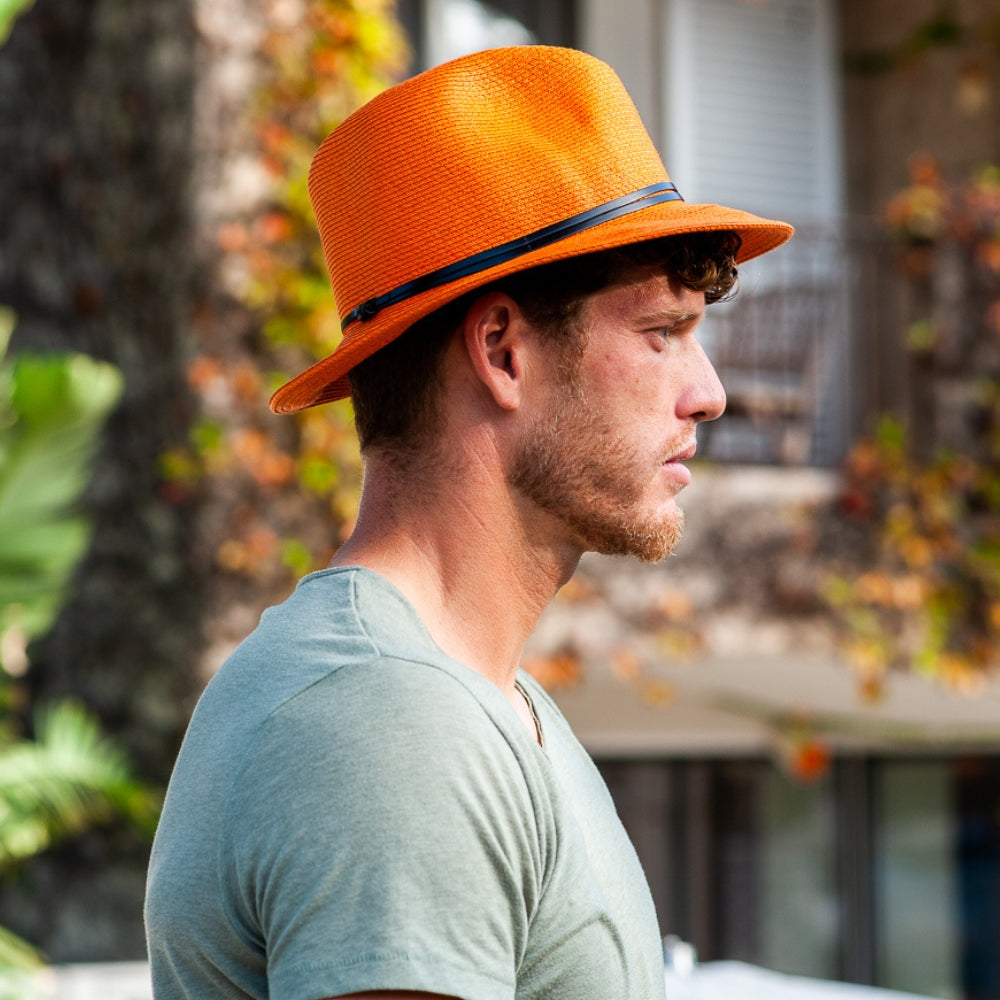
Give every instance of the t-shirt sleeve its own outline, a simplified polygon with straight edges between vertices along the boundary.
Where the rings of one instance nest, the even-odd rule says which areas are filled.
[[[226,817],[233,832],[227,854],[220,859],[232,922],[240,932],[265,944],[272,1000],[312,1000],[368,990],[419,990],[472,1000],[513,1000],[517,971],[544,879],[546,830],[511,742],[472,695],[452,677],[430,666],[383,661],[341,670],[282,707],[268,721],[232,795]]]

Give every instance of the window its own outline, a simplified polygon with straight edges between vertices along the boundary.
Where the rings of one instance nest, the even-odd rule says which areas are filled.
[[[834,464],[843,456],[851,437],[848,369],[844,247],[838,225],[842,210],[840,133],[837,94],[837,52],[831,0],[666,0],[663,24],[665,157],[677,186],[689,201],[727,204],[795,223],[798,233],[792,244],[741,268],[741,294],[734,303],[709,310],[705,342],[730,395],[729,419],[706,431],[704,454],[721,459],[782,464]]]
[[[665,24],[666,78],[666,155],[676,182],[688,200],[738,205],[756,213],[802,223],[833,218],[841,215],[839,130],[835,90],[836,64],[830,0],[668,0]]]
[[[846,979],[925,994],[977,1000],[996,1000],[1000,992],[1000,757],[975,757],[935,759],[844,758],[819,784],[796,784],[765,760],[604,761],[599,764],[646,869],[664,933],[674,933],[696,945],[701,960],[737,959],[796,974]]]

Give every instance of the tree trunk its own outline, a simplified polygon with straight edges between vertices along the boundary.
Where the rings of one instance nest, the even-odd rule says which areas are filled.
[[[94,709],[145,778],[165,782],[196,692],[195,659],[199,643],[203,572],[191,550],[196,504],[173,502],[159,481],[159,457],[169,444],[184,439],[193,414],[184,379],[187,334],[198,289],[192,198],[196,34],[189,0],[38,0],[17,23],[0,55],[0,300],[18,313],[15,348],[80,350],[117,363],[126,377],[125,398],[108,426],[87,502],[96,526],[92,549],[76,575],[64,611],[50,634],[34,648],[28,680],[32,703],[73,695]],[[109,836],[91,835],[64,853],[37,860],[0,899],[0,918],[44,947],[53,959],[136,957],[144,952],[140,908],[147,846],[119,831]]]

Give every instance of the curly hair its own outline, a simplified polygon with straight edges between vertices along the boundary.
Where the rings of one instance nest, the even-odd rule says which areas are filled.
[[[582,351],[585,334],[575,321],[586,299],[601,290],[656,269],[675,275],[687,288],[705,293],[706,304],[730,298],[737,287],[736,259],[741,239],[731,231],[672,236],[565,259],[511,275],[469,292],[412,325],[402,335],[356,366],[349,374],[356,425],[362,451],[375,447],[410,453],[421,450],[438,430],[437,413],[444,350],[473,302],[488,291],[503,291],[517,302],[525,316],[545,339],[574,354]]]

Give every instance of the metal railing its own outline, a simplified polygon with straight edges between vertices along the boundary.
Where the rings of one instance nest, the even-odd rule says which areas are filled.
[[[791,243],[765,258],[741,267],[741,288],[734,300],[708,308],[702,338],[728,392],[727,416],[701,429],[701,454],[718,461],[830,466],[839,463],[857,435],[870,425],[873,414],[890,407],[899,390],[893,383],[899,372],[899,314],[891,251],[885,235],[872,223],[840,221],[822,226],[800,227]]]

